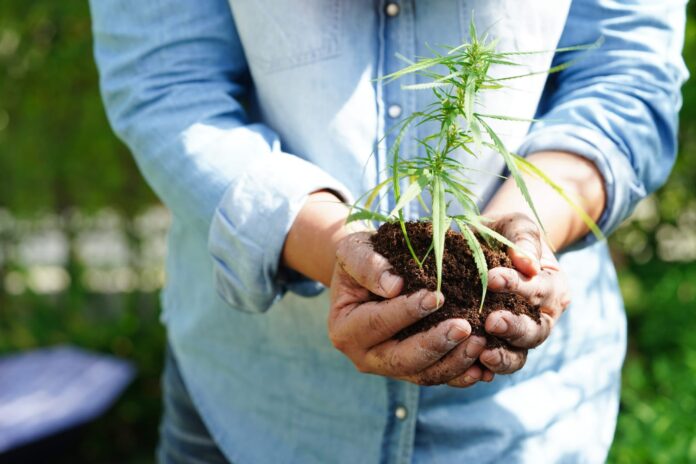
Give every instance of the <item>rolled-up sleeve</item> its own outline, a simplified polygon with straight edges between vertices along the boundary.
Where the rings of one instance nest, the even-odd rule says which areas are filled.
[[[322,170],[297,156],[283,152],[277,134],[269,127],[249,120],[240,102],[248,95],[250,79],[243,50],[235,28],[229,5],[225,0],[91,0],[96,59],[100,74],[102,94],[110,121],[116,133],[130,148],[146,180],[179,220],[201,229],[207,233],[218,293],[234,308],[254,312],[264,312],[288,285],[288,279],[278,278],[280,256],[286,234],[309,193],[328,188],[348,200],[350,195],[340,182]]]
[[[684,37],[686,1],[669,0],[660,1],[644,0],[621,1],[613,0],[577,0],[572,2],[569,18],[559,47],[593,43],[601,39],[601,46],[592,50],[558,54],[553,61],[555,65],[575,60],[570,67],[550,77],[538,114],[539,121],[534,124],[518,152],[523,155],[544,151],[564,151],[577,154],[594,162],[604,179],[607,198],[606,206],[598,224],[605,235],[610,234],[629,216],[638,202],[665,182],[674,163],[677,149],[678,114],[681,105],[681,86],[688,76],[681,54]],[[595,238],[588,234],[579,245],[591,243]]]

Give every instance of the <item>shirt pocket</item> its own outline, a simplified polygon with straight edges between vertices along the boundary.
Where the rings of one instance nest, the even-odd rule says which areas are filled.
[[[252,71],[266,73],[275,72],[313,63],[338,55],[341,50],[341,34],[340,27],[342,13],[341,0],[229,0],[235,18],[235,22],[244,48],[245,54]]]

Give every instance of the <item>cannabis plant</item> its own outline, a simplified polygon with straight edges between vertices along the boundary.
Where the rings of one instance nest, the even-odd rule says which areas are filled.
[[[502,89],[509,81],[529,76],[535,73],[516,74],[512,70],[509,77],[491,77],[491,66],[514,69],[522,64],[515,60],[536,53],[555,53],[590,48],[585,46],[541,52],[500,52],[496,50],[496,43],[485,36],[479,37],[472,21],[470,32],[470,41],[456,47],[443,47],[441,51],[431,50],[434,56],[413,61],[397,55],[408,64],[404,68],[384,78],[388,83],[409,74],[419,75],[424,82],[402,86],[407,90],[432,92],[435,100],[422,111],[415,112],[401,121],[394,129],[397,133],[390,155],[389,177],[358,199],[347,221],[367,220],[399,223],[412,258],[421,268],[430,252],[434,253],[437,277],[437,291],[441,289],[443,260],[446,234],[453,222],[463,235],[472,253],[483,288],[481,307],[485,298],[488,281],[488,267],[478,237],[517,249],[513,243],[486,225],[487,221],[480,213],[475,195],[470,188],[472,182],[464,165],[453,154],[460,151],[477,158],[484,147],[503,158],[509,172],[542,228],[538,213],[529,193],[523,174],[538,178],[550,186],[570,204],[594,233],[601,238],[601,233],[593,221],[553,180],[524,158],[510,151],[489,124],[490,120],[532,121],[504,115],[486,114],[477,111],[477,99],[481,93]],[[413,201],[418,201],[429,216],[422,218],[432,222],[432,242],[425,256],[418,256],[409,240],[403,209]],[[426,123],[437,129],[424,137],[415,139],[424,154],[414,159],[402,159],[400,155],[403,138],[408,129]],[[382,214],[374,208],[375,201],[391,190],[396,204],[388,215]],[[458,203],[460,214],[451,214],[451,201]],[[557,72],[572,64],[567,63],[543,72]],[[428,193],[429,202],[424,201],[424,193]],[[402,190],[402,182],[409,184]]]

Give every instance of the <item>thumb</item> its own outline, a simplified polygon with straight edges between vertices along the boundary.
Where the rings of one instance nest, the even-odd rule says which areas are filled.
[[[337,262],[350,277],[362,287],[383,298],[392,298],[400,294],[404,280],[391,272],[392,267],[387,259],[373,250],[370,240],[370,232],[358,232],[345,237],[339,244],[336,255]]]
[[[513,242],[518,248],[508,248],[508,255],[513,265],[517,270],[530,277],[536,276],[541,271],[539,247],[532,243],[529,239],[524,238]]]
[[[516,246],[515,248],[509,247],[507,252],[513,266],[520,272],[530,277],[536,276],[540,272],[541,268],[540,261],[542,252],[541,235],[540,228],[530,217],[525,214],[519,213],[512,213],[498,218],[495,222],[495,227],[500,233],[506,237]]]

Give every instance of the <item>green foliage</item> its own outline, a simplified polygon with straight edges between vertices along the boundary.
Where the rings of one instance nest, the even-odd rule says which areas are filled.
[[[86,429],[77,446],[62,460],[51,461],[68,463],[83,462],[153,462],[161,408],[160,373],[162,367],[165,342],[164,330],[158,320],[159,301],[157,294],[135,292],[126,294],[104,295],[90,293],[76,283],[67,292],[57,295],[41,295],[29,292],[19,296],[0,295],[0,354],[59,344],[73,344],[88,349],[121,357],[133,361],[138,369],[137,378],[114,408],[103,417]]]
[[[156,201],[146,184],[142,181],[128,150],[116,141],[108,125],[98,91],[98,78],[92,55],[91,30],[87,1],[40,1],[2,0],[0,4],[0,174],[0,207],[12,210],[14,214],[33,215],[38,212],[61,211],[72,208],[91,211],[108,206],[130,214]]]
[[[470,41],[454,48],[445,47],[445,54],[432,49],[434,56],[430,58],[421,58],[414,62],[401,56],[408,66],[384,78],[389,83],[410,74],[417,74],[427,82],[402,86],[408,90],[430,90],[435,101],[423,111],[415,112],[397,125],[398,133],[392,149],[391,177],[365,194],[369,202],[355,214],[351,214],[348,221],[369,219],[380,221],[386,219],[379,213],[370,214],[370,206],[383,190],[391,189],[395,199],[395,206],[387,217],[387,221],[398,221],[404,234],[406,244],[415,262],[421,267],[425,258],[417,256],[408,237],[403,210],[410,203],[416,200],[425,205],[422,194],[427,191],[432,202],[423,209],[430,211],[433,235],[432,248],[435,258],[437,278],[437,291],[441,288],[445,238],[453,219],[464,235],[472,252],[482,284],[482,308],[486,293],[488,269],[480,243],[471,228],[475,227],[485,240],[494,239],[516,249],[515,245],[496,234],[491,234],[489,228],[481,227],[486,221],[478,209],[476,196],[468,186],[472,183],[467,173],[468,168],[454,156],[459,151],[477,157],[484,146],[502,157],[512,177],[542,228],[542,224],[526,184],[523,173],[536,177],[550,186],[575,209],[596,235],[602,239],[601,232],[588,215],[570,199],[563,189],[539,169],[521,157],[510,152],[486,120],[491,119],[525,121],[503,115],[490,115],[476,112],[476,101],[481,92],[504,89],[505,81],[525,77],[529,74],[494,79],[490,72],[491,67],[512,68],[522,65],[513,60],[518,56],[542,52],[497,52],[495,41],[489,41],[485,35],[479,39],[473,20],[470,27]],[[437,131],[415,141],[424,149],[424,155],[411,160],[401,159],[400,154],[404,134],[412,126],[420,126],[426,123],[436,123]],[[464,212],[456,218],[448,213],[450,196]],[[589,48],[580,46],[556,51],[557,52]],[[409,181],[408,187],[402,193],[401,184]],[[552,71],[566,68],[564,64]]]
[[[620,280],[628,311],[630,340],[627,360],[624,367],[621,406],[615,441],[609,459],[610,463],[677,463],[696,462],[696,389],[696,319],[693,312],[696,307],[696,263],[668,264],[655,261],[621,270]]]

